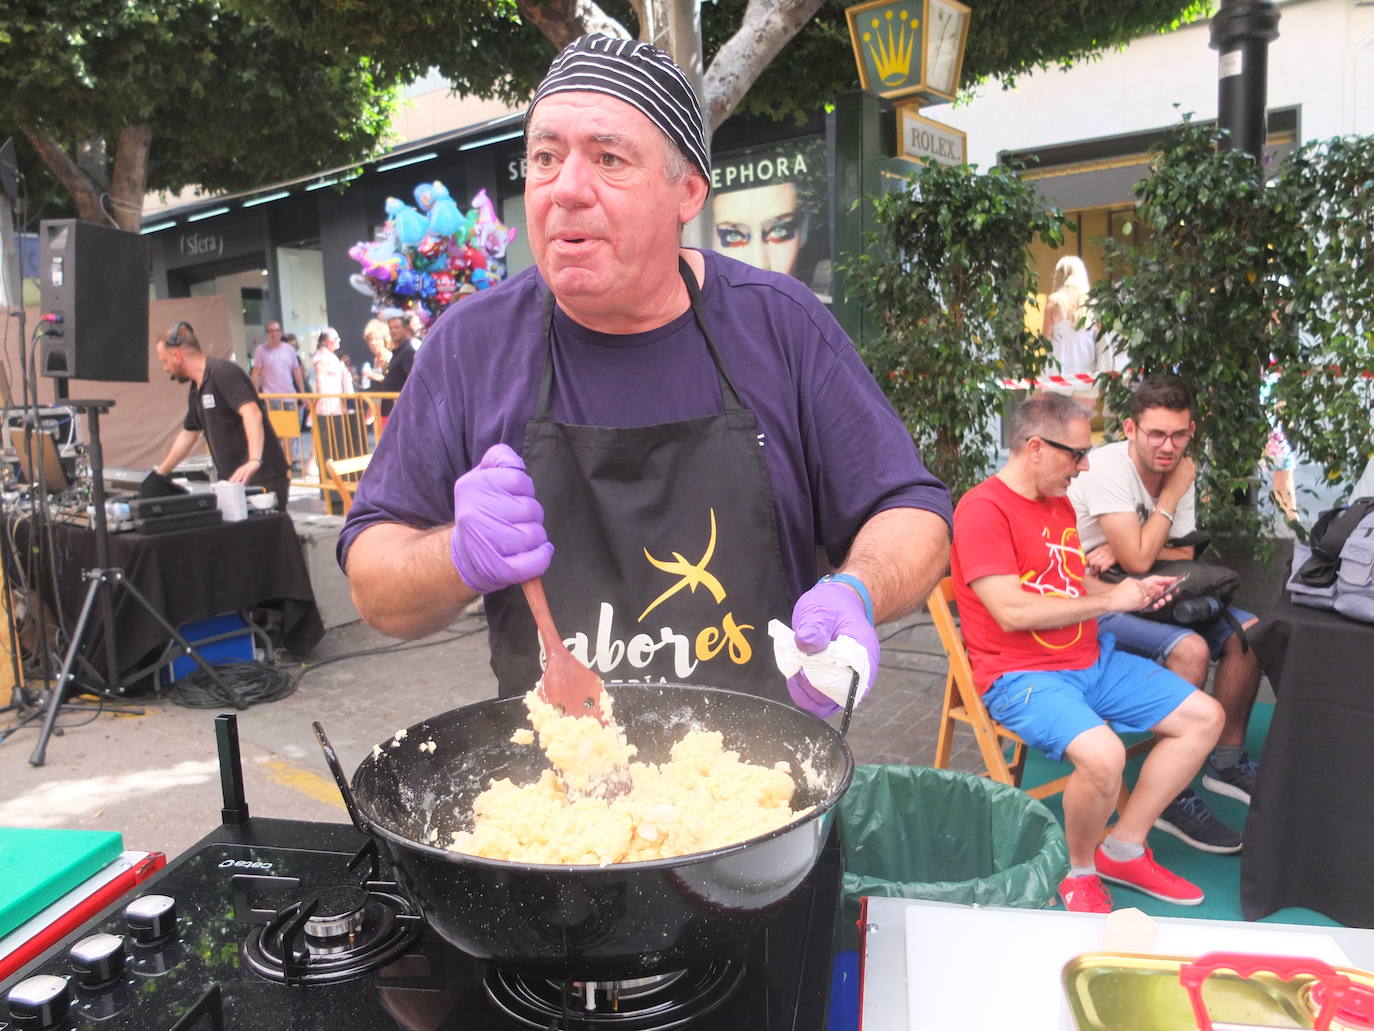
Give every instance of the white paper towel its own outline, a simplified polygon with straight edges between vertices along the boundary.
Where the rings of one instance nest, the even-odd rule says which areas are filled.
[[[869,658],[866,648],[851,636],[841,635],[822,651],[815,654],[804,653],[797,647],[793,630],[774,618],[768,625],[768,631],[773,640],[775,663],[784,676],[789,678],[804,670],[811,685],[842,707],[846,704],[854,672],[859,672],[859,684],[856,705],[869,690]]]

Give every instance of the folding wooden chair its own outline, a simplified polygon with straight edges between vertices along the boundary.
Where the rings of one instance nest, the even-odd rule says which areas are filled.
[[[344,516],[348,514],[358,482],[372,457],[370,453],[346,458],[330,459],[325,462],[326,470],[335,488],[339,493],[342,500]]]
[[[930,594],[927,605],[949,663],[934,762],[935,768],[948,768],[956,722],[963,723],[973,731],[985,768],[982,775],[1004,784],[1020,787],[1026,759],[1027,746],[1019,736],[989,716],[976,687],[964,643],[951,606],[954,601],[953,579],[945,577]],[[1025,790],[1034,798],[1045,798],[1062,792],[1068,777],[1063,776]],[[1151,736],[1127,747],[1127,758],[1142,754],[1152,747],[1155,739]],[[1118,802],[1118,811],[1124,806],[1129,794],[1123,782]],[[1010,760],[1005,752],[1009,745],[1011,749]]]

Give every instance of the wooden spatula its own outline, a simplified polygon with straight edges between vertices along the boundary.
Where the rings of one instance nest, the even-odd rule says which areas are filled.
[[[540,693],[544,700],[561,708],[565,714],[575,716],[593,716],[604,723],[601,700],[603,689],[601,679],[591,670],[578,661],[565,646],[554,624],[540,578],[536,577],[522,583],[524,595],[544,644],[546,663]]]

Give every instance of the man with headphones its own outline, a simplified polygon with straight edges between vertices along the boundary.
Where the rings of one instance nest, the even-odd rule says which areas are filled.
[[[193,328],[185,321],[176,323],[155,345],[159,360],[173,381],[190,383],[187,416],[165,459],[157,467],[155,473],[165,478],[188,455],[204,433],[220,479],[262,487],[277,494],[278,509],[285,512],[289,495],[289,473],[281,445],[266,415],[265,407],[248,374],[231,361],[205,356]]]

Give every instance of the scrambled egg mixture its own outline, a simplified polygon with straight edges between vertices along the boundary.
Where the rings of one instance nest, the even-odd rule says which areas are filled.
[[[535,784],[517,786],[507,778],[494,780],[473,804],[474,830],[454,832],[449,850],[498,859],[564,865],[605,865],[680,856],[737,843],[789,823],[810,809],[795,811],[789,806],[796,787],[787,762],[770,768],[742,762],[737,752],[725,750],[721,733],[691,730],[673,746],[668,763],[629,762],[635,750],[613,719],[610,694],[603,694],[604,726],[595,718],[566,716],[531,692],[524,699],[541,746],[556,769],[545,770]],[[628,764],[633,786],[610,800],[586,794]],[[533,744],[534,735],[522,729],[511,738],[518,744]]]

